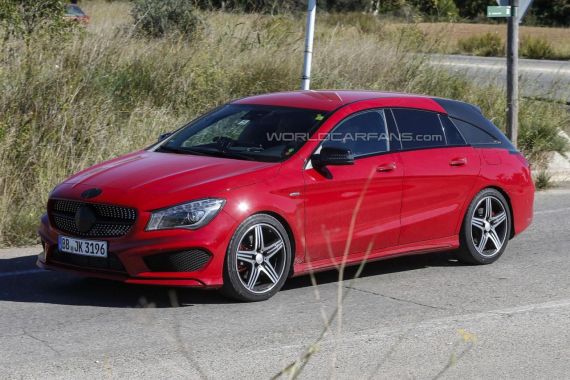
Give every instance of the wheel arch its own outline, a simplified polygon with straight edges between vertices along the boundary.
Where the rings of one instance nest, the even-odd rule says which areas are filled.
[[[493,189],[501,193],[506,200],[509,206],[511,230],[510,233],[509,240],[513,238],[515,234],[514,216],[514,212],[511,199],[508,193],[502,188],[498,186],[489,186],[484,188],[480,191],[482,191],[486,189]]]

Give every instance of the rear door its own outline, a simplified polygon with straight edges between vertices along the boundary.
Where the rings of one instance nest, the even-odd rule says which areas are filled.
[[[400,245],[447,237],[455,235],[458,223],[463,216],[462,212],[466,197],[472,190],[480,170],[480,159],[478,154],[472,147],[467,145],[447,116],[427,111],[412,109],[392,109],[402,142],[401,160],[404,170],[401,222]]]

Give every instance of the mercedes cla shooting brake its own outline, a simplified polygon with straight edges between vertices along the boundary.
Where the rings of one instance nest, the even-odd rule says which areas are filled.
[[[52,190],[39,232],[44,249],[37,262],[40,267],[130,283],[221,289],[224,294],[242,301],[262,301],[277,293],[289,277],[332,268],[391,257],[438,251],[454,251],[458,259],[469,264],[491,264],[503,254],[510,239],[527,228],[533,217],[534,188],[528,162],[476,106],[452,100],[404,94],[357,91],[301,91],[249,97],[224,105],[171,133],[163,135],[154,146],[96,165],[72,176]]]

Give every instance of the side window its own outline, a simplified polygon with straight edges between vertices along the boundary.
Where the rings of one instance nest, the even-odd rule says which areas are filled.
[[[445,146],[446,142],[441,122],[438,114],[433,112],[409,109],[393,109],[393,111],[400,134],[400,138],[403,150],[410,149],[427,148]]]
[[[475,146],[480,145],[500,145],[501,141],[485,131],[475,126],[457,119],[452,119],[453,122],[467,142],[471,145]]]
[[[447,145],[452,146],[456,146],[467,145],[465,140],[456,127],[448,117],[440,114],[440,119],[442,123],[446,137]]]
[[[387,152],[389,149],[386,130],[386,120],[384,111],[380,110],[367,111],[348,118],[338,126],[327,136],[327,140],[323,143],[323,147],[332,146],[343,146],[351,150],[355,157],[372,154]]]

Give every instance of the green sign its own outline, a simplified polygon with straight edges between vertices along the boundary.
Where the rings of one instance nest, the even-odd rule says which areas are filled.
[[[494,17],[511,17],[511,7],[509,6],[488,6],[487,11],[487,17],[493,18]]]

